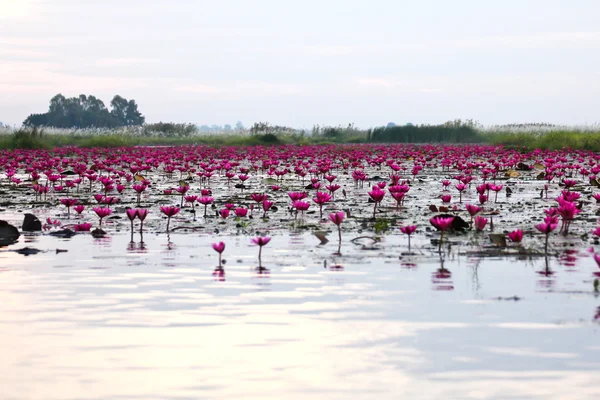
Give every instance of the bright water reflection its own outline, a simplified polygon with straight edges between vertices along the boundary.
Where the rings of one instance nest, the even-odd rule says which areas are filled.
[[[209,244],[216,240],[208,236],[175,234],[148,234],[142,239],[121,234],[99,240],[83,234],[66,241],[47,237],[22,238],[17,248],[27,245],[50,251],[26,257],[12,252],[0,252],[0,386],[3,399],[103,399],[296,398],[356,399],[409,398],[590,398],[600,394],[596,381],[600,365],[600,349],[597,318],[600,301],[591,291],[593,261],[585,253],[566,253],[548,260],[549,275],[544,260],[479,259],[452,252],[441,261],[423,249],[425,243],[413,238],[414,255],[389,257],[406,251],[404,237],[392,235],[370,251],[347,242],[336,256],[337,242],[317,247],[319,241],[310,235],[276,235],[263,252],[264,271],[256,271],[258,250],[243,236],[220,237],[226,244],[224,270],[215,270],[219,259]],[[56,255],[55,248],[69,250]]]

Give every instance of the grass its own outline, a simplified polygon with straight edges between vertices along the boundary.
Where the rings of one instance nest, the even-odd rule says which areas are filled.
[[[565,148],[572,149],[580,149],[596,151],[600,151],[600,131],[581,130],[573,127],[573,129],[562,129],[539,131],[519,131],[515,132],[507,131],[491,131],[483,133],[481,137],[483,141],[491,144],[508,146],[516,148],[532,149],[536,148],[553,150],[557,150]]]
[[[143,136],[125,133],[112,133],[97,135],[87,133],[81,134],[76,133],[66,134],[42,134],[35,130],[21,129],[10,134],[0,134],[0,148],[9,149],[39,149],[72,146],[87,148],[92,147],[156,146],[170,146],[196,144],[214,146],[244,146],[278,144],[310,144],[309,142],[291,136],[261,135],[204,135],[184,137]]]
[[[528,126],[513,126],[495,127],[487,129],[454,121],[456,122],[433,126],[429,125],[377,128],[373,130],[360,130],[353,127],[324,129],[310,134],[303,132],[289,132],[250,134],[246,132],[180,136],[174,135],[167,136],[158,134],[148,135],[138,128],[107,130],[75,130],[24,128],[14,131],[0,129],[0,149],[48,149],[67,146],[88,147],[167,146],[186,145],[193,144],[213,146],[243,146],[289,144],[301,145],[330,144],[385,143],[485,143],[523,149],[537,148],[554,150],[566,148],[600,151],[600,126],[582,127]]]

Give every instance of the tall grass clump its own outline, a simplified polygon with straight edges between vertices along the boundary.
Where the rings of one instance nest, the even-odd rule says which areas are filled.
[[[39,149],[48,148],[48,145],[45,139],[43,130],[36,127],[30,129],[26,128],[22,128],[13,132],[9,137],[9,140],[5,143],[8,147],[22,149]]]
[[[363,143],[367,142],[372,130],[363,130],[356,127],[352,124],[345,126],[340,125],[338,126],[323,126],[315,125],[312,130],[310,138],[312,143],[319,144],[348,143]]]
[[[561,127],[542,125],[526,128],[520,127],[514,128],[510,127],[506,128],[492,128],[482,132],[482,136],[483,140],[492,144],[502,145],[517,148],[531,149],[536,148],[553,150],[566,149],[583,149],[587,150],[600,151],[600,127],[596,126],[578,127]]]

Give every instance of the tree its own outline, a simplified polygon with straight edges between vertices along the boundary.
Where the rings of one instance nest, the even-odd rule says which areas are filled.
[[[111,102],[111,110],[110,112],[101,100],[92,95],[87,96],[83,93],[77,97],[67,98],[61,94],[57,94],[50,101],[48,112],[41,114],[30,114],[23,124],[27,126],[48,126],[62,128],[88,128],[93,127],[110,128],[127,125],[141,125],[145,122],[145,118],[138,110],[137,105],[134,100],[127,100],[120,96],[115,96]]]
[[[23,125],[36,127],[34,126],[48,126],[48,117],[47,119],[48,114],[44,114],[33,114],[29,115],[25,121],[24,120]]]
[[[129,100],[127,104],[126,115],[126,125],[131,126],[138,126],[143,125],[145,121],[145,117],[138,111],[138,106],[134,100]]]
[[[111,104],[111,110],[110,114],[118,121],[119,121],[120,125],[127,125],[127,115],[128,101],[124,98],[119,95],[115,95],[111,101],[110,106]]]
[[[235,125],[235,129],[239,131],[241,131],[245,129],[243,123],[241,121],[237,121]]]

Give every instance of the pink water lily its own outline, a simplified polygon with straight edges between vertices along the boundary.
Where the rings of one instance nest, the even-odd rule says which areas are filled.
[[[103,219],[112,213],[112,210],[110,208],[106,207],[94,207],[93,210],[96,213],[100,220],[99,225],[102,226],[102,223]]]
[[[170,220],[173,216],[179,213],[180,209],[180,207],[174,206],[160,206],[160,211],[167,216],[167,232],[169,232]]]
[[[92,224],[90,223],[80,223],[74,225],[73,228],[75,232],[83,232],[90,231]]]
[[[555,222],[554,217],[548,216],[542,223],[535,225],[535,228],[539,231],[545,235],[545,247],[544,245],[545,252],[547,255],[548,246],[549,234],[555,230],[558,226],[559,225]]]
[[[484,217],[480,216],[476,216],[474,219],[474,223],[476,230],[476,231],[480,232],[484,230],[485,226],[487,225],[488,219]]]
[[[219,242],[217,243],[213,243],[212,246],[215,251],[219,254],[219,268],[221,268],[222,264],[222,254],[225,249],[225,243],[223,242]]]
[[[454,220],[454,217],[443,217],[440,216],[436,217],[430,218],[430,222],[434,227],[440,231],[440,238],[439,242],[438,251],[441,252],[441,248],[443,240],[444,232],[450,229]]]
[[[69,198],[62,198],[64,199],[60,199],[61,204],[63,204],[66,208],[67,206],[68,216],[70,216],[70,208],[78,203],[78,201],[77,199]]]
[[[383,199],[385,195],[385,191],[381,190],[378,186],[374,186],[372,190],[368,192],[368,194],[373,201],[374,202],[373,215],[373,220],[374,218],[375,220],[376,216],[377,205],[382,202]]]
[[[511,232],[507,235],[510,241],[514,243],[519,243],[522,241],[523,237],[523,231],[519,229],[516,230]]]
[[[342,211],[338,211],[340,212],[334,212],[329,215],[329,219],[336,225],[337,225],[338,232],[339,242],[341,245],[342,238],[341,229],[341,225],[344,219],[345,215],[346,214]]]
[[[259,246],[259,253],[258,257],[259,261],[259,266],[262,265],[261,254],[262,256],[262,247],[266,245],[270,242],[271,238],[272,237],[266,236],[259,236],[251,239],[252,243],[253,243]]]
[[[416,225],[407,225],[409,226],[404,226],[400,228],[401,232],[407,235],[408,237],[408,248],[410,252],[411,242],[411,236],[416,230]]]

